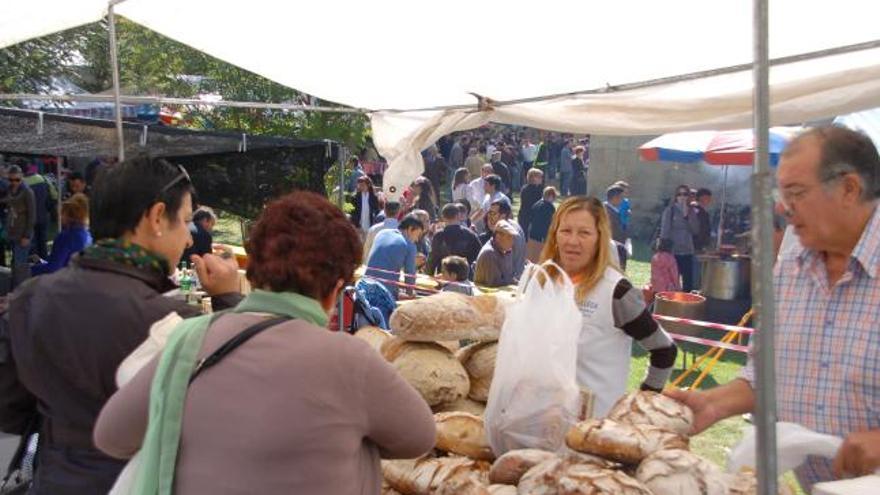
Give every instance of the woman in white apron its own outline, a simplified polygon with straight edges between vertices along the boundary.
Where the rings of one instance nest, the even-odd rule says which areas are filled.
[[[595,198],[581,196],[568,198],[555,213],[541,257],[541,261],[552,260],[563,268],[575,284],[577,303],[582,313],[582,326],[578,347],[578,384],[594,393],[593,417],[604,417],[616,400],[625,394],[630,368],[632,339],[636,339],[650,354],[650,366],[640,388],[644,390],[661,391],[670,377],[678,350],[673,341],[651,316],[644,303],[641,292],[632,285],[612,262],[610,225],[603,204]]]

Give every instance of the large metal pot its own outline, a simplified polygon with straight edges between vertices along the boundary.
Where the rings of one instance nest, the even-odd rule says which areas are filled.
[[[705,304],[706,301],[704,297],[696,294],[681,292],[660,292],[655,297],[654,313],[662,315],[671,316],[695,320],[704,320]],[[695,336],[699,334],[702,329],[701,327],[683,323],[660,321],[661,326],[669,332],[684,335]]]
[[[751,262],[749,257],[745,256],[724,257],[714,256],[700,256],[701,268],[701,292],[708,297],[723,300],[737,300],[750,298],[750,284]]]

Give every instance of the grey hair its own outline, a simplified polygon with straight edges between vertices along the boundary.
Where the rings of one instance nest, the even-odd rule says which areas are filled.
[[[790,154],[805,140],[811,138],[818,139],[821,150],[821,155],[818,174],[821,182],[827,184],[846,174],[857,173],[862,183],[862,201],[872,201],[880,197],[880,156],[875,145],[869,137],[858,131],[835,125],[812,128],[802,133],[791,142],[786,149],[782,156]]]

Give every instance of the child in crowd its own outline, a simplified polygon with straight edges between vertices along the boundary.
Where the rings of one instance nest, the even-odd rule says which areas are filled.
[[[682,287],[676,260],[672,253],[673,244],[671,239],[658,239],[655,244],[654,248],[655,252],[651,260],[651,289],[653,293],[669,291],[680,291]]]
[[[437,278],[443,281],[441,291],[445,291],[456,292],[472,296],[474,293],[474,285],[469,279],[470,268],[466,259],[460,256],[447,256],[441,262],[441,275]]]

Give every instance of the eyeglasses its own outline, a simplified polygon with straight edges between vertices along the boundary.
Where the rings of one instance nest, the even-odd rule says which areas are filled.
[[[190,177],[187,171],[183,166],[178,164],[177,166],[180,173],[171,181],[160,190],[158,196],[161,196],[167,192],[173,187],[182,181],[186,181],[191,184],[192,182]]]
[[[678,197],[686,197],[690,195],[690,193],[688,192],[679,192],[675,195]]]
[[[793,205],[804,199],[808,193],[812,191],[816,186],[833,182],[852,172],[850,171],[839,171],[829,176],[821,179],[819,183],[809,186],[796,186],[787,190],[781,190],[775,187],[772,191],[772,196],[774,201],[782,205],[786,215],[793,215]]]

